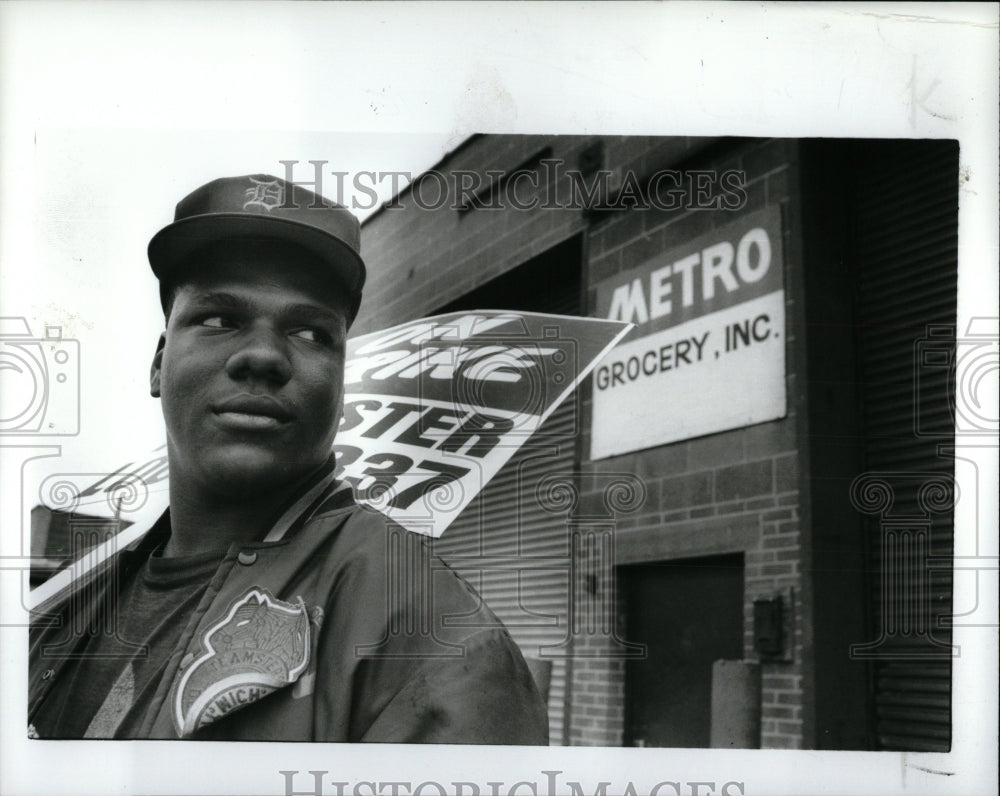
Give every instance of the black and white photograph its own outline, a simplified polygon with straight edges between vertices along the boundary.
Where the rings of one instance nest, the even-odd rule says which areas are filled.
[[[499,796],[997,793],[997,769],[998,129],[998,6],[982,4],[471,3],[6,3],[1,6],[0,453],[2,457],[0,787],[3,793],[190,793]]]

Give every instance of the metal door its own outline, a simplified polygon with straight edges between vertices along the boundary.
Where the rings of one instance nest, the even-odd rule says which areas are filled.
[[[709,747],[712,663],[719,659],[741,659],[743,646],[743,555],[738,554],[620,567],[619,580],[625,603],[625,639],[647,645],[647,658],[626,662],[625,745],[664,747]]]

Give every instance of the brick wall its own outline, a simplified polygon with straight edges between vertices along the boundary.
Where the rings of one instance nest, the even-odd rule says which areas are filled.
[[[803,633],[801,550],[799,519],[799,455],[797,451],[796,365],[802,344],[793,324],[793,307],[800,290],[798,264],[790,261],[792,231],[785,219],[786,361],[789,412],[784,419],[584,464],[595,476],[583,481],[592,498],[601,476],[614,471],[636,473],[646,482],[647,500],[641,510],[618,520],[619,564],[743,551],[745,564],[744,658],[755,659],[752,634],[753,600],[781,595],[787,612],[788,661],[762,664],[762,747],[802,747]],[[774,141],[733,141],[698,155],[680,168],[740,169],[746,172],[747,203],[739,211],[655,210],[627,211],[597,222],[589,233],[588,307],[596,306],[595,283],[636,266],[661,251],[732,222],[737,214],[791,202],[797,179],[797,147],[794,142]],[[624,668],[619,660],[576,660],[569,736],[572,744],[621,744],[624,721],[616,707],[624,703]],[[642,142],[636,140],[608,150],[622,156],[624,167],[644,171],[678,166],[668,162],[656,163],[654,153],[641,152]],[[589,389],[584,392],[584,429],[590,429]],[[605,715],[590,697],[598,693],[608,702]],[[582,450],[589,451],[589,439],[583,439]]]
[[[580,212],[555,208],[530,212],[509,206],[504,209],[477,209],[463,214],[452,208],[458,198],[453,181],[449,181],[449,197],[443,208],[432,210],[421,209],[410,190],[399,196],[399,208],[387,207],[366,221],[362,229],[362,251],[370,269],[362,306],[351,333],[362,334],[430,313],[580,231],[585,226]],[[553,157],[572,161],[589,140],[575,137],[519,136],[485,136],[473,139],[446,158],[437,170],[449,174],[459,171],[475,172],[486,184],[489,170],[508,170],[516,168],[537,153],[550,147]],[[423,204],[436,204],[436,183],[421,193]],[[527,201],[532,193],[528,187],[518,193]]]
[[[588,215],[574,208],[524,210],[422,210],[405,194],[400,197],[401,209],[387,208],[371,218],[362,228],[362,248],[370,270],[362,309],[353,331],[359,334],[425,315],[575,234],[586,234],[585,311],[595,312],[595,283],[639,264],[659,252],[734,221],[736,215],[769,206],[782,207],[785,263],[788,416],[784,419],[589,463],[590,387],[582,386],[581,488],[586,502],[597,500],[610,472],[635,473],[646,485],[646,501],[637,512],[615,517],[618,564],[742,551],[745,560],[744,657],[752,660],[752,600],[781,594],[788,607],[789,661],[763,664],[762,746],[795,748],[803,745],[803,615],[797,422],[801,399],[797,376],[802,344],[795,322],[802,264],[794,262],[789,205],[796,200],[798,144],[782,140],[762,141],[613,137],[600,139],[603,163],[619,180],[630,171],[644,176],[659,168],[741,169],[747,173],[747,203],[739,211],[635,210]],[[625,664],[605,634],[580,638],[570,665],[566,727],[568,744],[618,745],[623,739]],[[443,160],[441,171],[512,169],[543,152],[572,166],[583,159],[597,139],[580,136],[482,136],[468,142]]]
[[[560,170],[557,185],[545,182],[551,173],[530,163],[539,153],[574,169],[597,138],[581,136],[484,136],[471,139],[446,157],[433,171],[449,174],[463,171],[474,172],[484,184],[490,180],[489,171],[509,171],[527,163],[527,169],[538,171],[540,187],[537,192],[524,182],[516,194],[522,202],[536,198],[546,206],[524,211],[505,203],[504,209],[481,208],[463,214],[452,208],[458,198],[453,180],[448,181],[449,197],[442,208],[425,210],[414,200],[412,189],[401,193],[397,207],[388,206],[368,219],[362,228],[362,249],[369,271],[361,308],[351,334],[362,334],[427,314],[589,227],[588,220],[578,207],[564,207],[571,188]],[[602,139],[607,167],[650,168],[650,164],[673,161],[705,145],[706,139],[636,137]],[[420,194],[425,205],[437,203],[438,180],[431,180]]]

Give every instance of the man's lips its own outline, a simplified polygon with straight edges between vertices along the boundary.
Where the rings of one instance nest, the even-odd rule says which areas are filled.
[[[292,419],[293,415],[275,398],[265,395],[242,394],[218,403],[212,406],[212,411],[223,424],[230,427],[250,430],[277,428]]]

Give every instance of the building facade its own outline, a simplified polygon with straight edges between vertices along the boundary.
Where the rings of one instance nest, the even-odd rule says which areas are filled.
[[[951,481],[949,388],[955,345],[958,153],[955,142],[485,135],[467,140],[364,223],[361,244],[370,273],[356,335],[447,310],[495,309],[619,318],[637,327],[435,544],[439,553],[476,585],[520,645],[546,692],[555,744],[941,750],[950,744]]]

